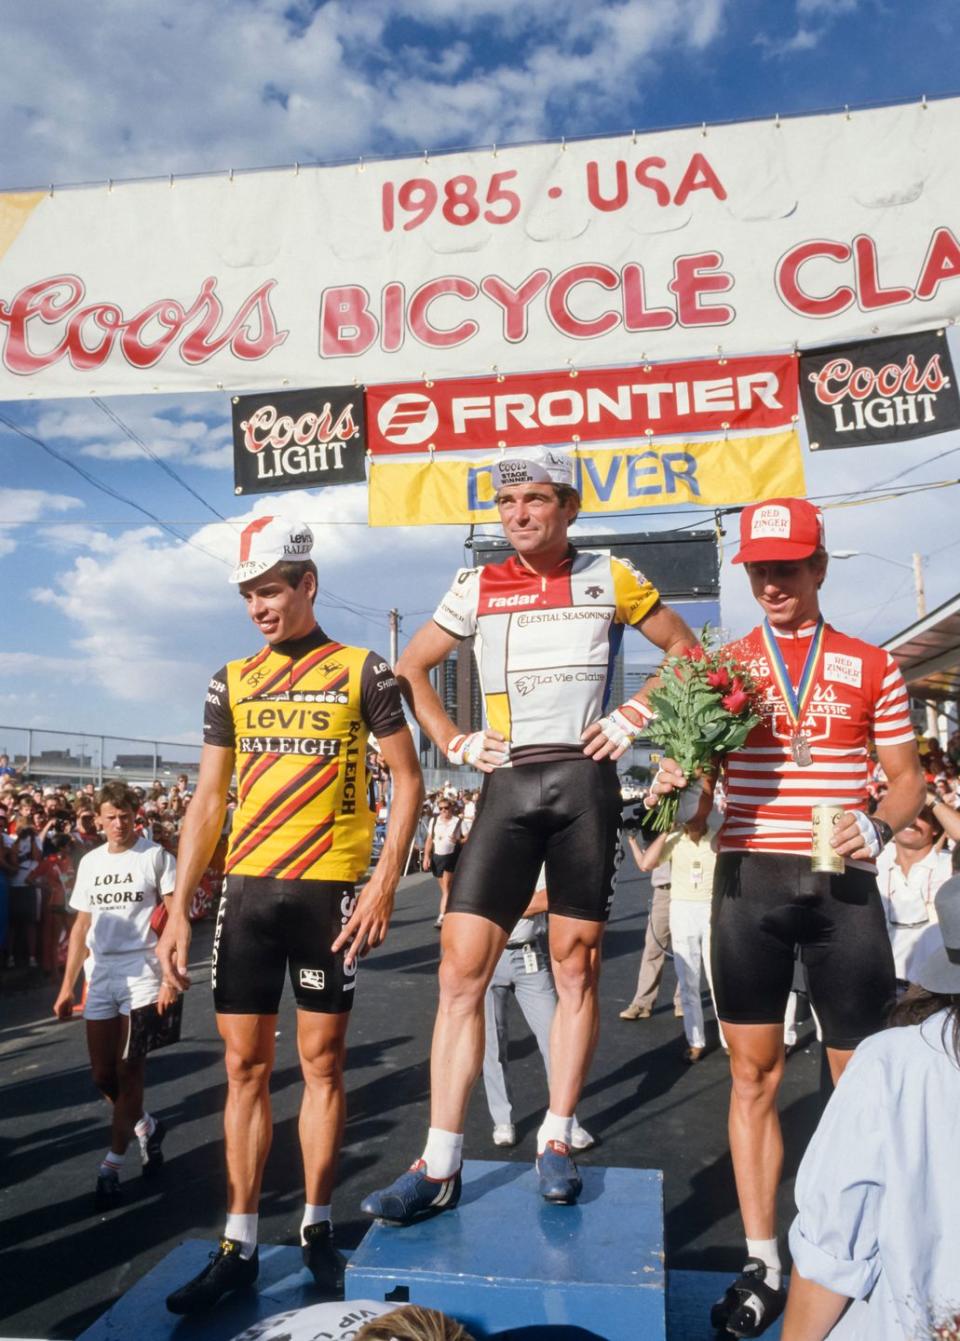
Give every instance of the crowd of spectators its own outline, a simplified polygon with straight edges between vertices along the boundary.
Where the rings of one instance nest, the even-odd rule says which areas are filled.
[[[97,789],[93,780],[74,785],[39,781],[22,775],[6,754],[0,754],[0,974],[15,970],[28,976],[55,977],[64,963],[71,919],[67,906],[77,863],[86,850],[103,842],[96,810]],[[138,800],[137,832],[177,855],[180,831],[193,792],[188,774],[180,773],[172,783],[158,780],[131,787]],[[222,884],[226,841],[236,797],[230,792],[222,840],[194,898],[191,915],[195,921],[214,911]],[[372,751],[367,761],[371,805],[385,817],[390,776],[381,756]]]
[[[929,793],[953,808],[960,810],[960,731],[956,731],[949,739],[946,748],[942,747],[939,741],[934,737],[921,738],[919,742],[921,761]],[[878,764],[868,788],[874,804],[878,803],[886,788],[886,780]]]
[[[38,973],[49,979],[57,974],[63,963],[71,918],[67,906],[77,864],[83,853],[103,842],[96,807],[96,785],[91,781],[76,785],[42,783],[21,777],[5,755],[0,755],[0,972],[26,971],[28,978]],[[159,781],[132,788],[138,799],[137,831],[176,855],[181,825],[193,792],[186,773],[168,785]],[[204,916],[216,900],[222,878],[222,844],[194,900],[194,916]]]

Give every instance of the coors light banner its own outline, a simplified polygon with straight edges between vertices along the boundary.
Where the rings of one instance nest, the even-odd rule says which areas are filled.
[[[233,420],[235,494],[247,494],[361,482],[365,481],[365,439],[362,391],[352,386],[238,396],[232,398]]]
[[[800,388],[811,451],[914,440],[960,428],[960,401],[945,332],[939,331],[881,339],[820,350],[801,359]]]

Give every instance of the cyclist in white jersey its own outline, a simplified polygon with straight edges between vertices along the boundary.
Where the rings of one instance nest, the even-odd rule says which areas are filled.
[[[432,1050],[431,1125],[423,1157],[391,1186],[366,1198],[365,1212],[398,1225],[455,1205],[459,1197],[463,1123],[467,1101],[481,1068],[484,1044],[484,994],[510,933],[526,906],[541,864],[545,863],[550,913],[550,952],[559,1001],[551,1033],[550,1107],[538,1134],[540,1192],[549,1202],[572,1203],[582,1186],[570,1152],[574,1114],[598,1033],[599,946],[612,897],[620,830],[621,793],[614,761],[628,748],[650,715],[640,698],[605,714],[611,667],[625,625],[632,625],[669,655],[695,642],[686,624],[631,565],[606,553],[576,552],[566,535],[580,508],[569,458],[549,452],[536,459],[504,460],[493,469],[498,507],[505,534],[517,553],[504,563],[460,571],[432,620],[417,632],[398,663],[398,677],[418,719],[451,762],[472,764],[486,774],[470,839],[459,861],[442,933],[440,999]],[[489,723],[486,730],[463,736],[449,718],[429,680],[429,671],[472,635]]]

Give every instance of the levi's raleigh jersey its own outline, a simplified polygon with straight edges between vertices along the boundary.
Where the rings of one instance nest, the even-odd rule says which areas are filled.
[[[375,819],[368,803],[366,748],[370,732],[382,739],[406,727],[399,687],[388,663],[374,652],[333,642],[318,628],[304,638],[265,647],[255,655],[230,662],[210,680],[204,715],[204,742],[235,751],[239,801],[233,814],[226,861],[226,873],[296,880],[355,881],[366,871]]]
[[[809,743],[811,763],[802,767],[793,760],[790,743],[795,729],[771,671],[760,626],[723,650],[745,666],[757,685],[759,722],[741,747],[724,757],[726,808],[719,844],[721,851],[761,851],[809,855],[811,848],[811,807],[820,802],[866,811],[870,740],[882,748],[914,741],[906,687],[899,669],[887,651],[841,633],[827,623],[815,688],[800,726]],[[794,687],[799,683],[815,625],[811,623],[795,632],[773,631]],[[848,863],[873,870],[873,863]]]
[[[601,717],[607,703],[613,664],[622,639],[624,624],[638,625],[659,601],[659,592],[627,561],[604,552],[571,550],[558,567],[546,577],[529,570],[516,556],[478,568],[461,569],[432,618],[443,629],[458,638],[474,637],[474,649],[489,727],[500,731],[511,744],[511,761],[518,764],[547,756],[582,752],[581,734],[587,725]]]

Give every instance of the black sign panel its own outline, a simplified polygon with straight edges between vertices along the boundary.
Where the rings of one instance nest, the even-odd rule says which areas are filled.
[[[960,428],[960,401],[945,332],[925,332],[824,349],[802,356],[800,364],[800,389],[811,451],[907,441]]]
[[[366,439],[362,390],[353,386],[239,396],[232,399],[233,421],[235,494],[247,494],[361,482],[365,480]]]

